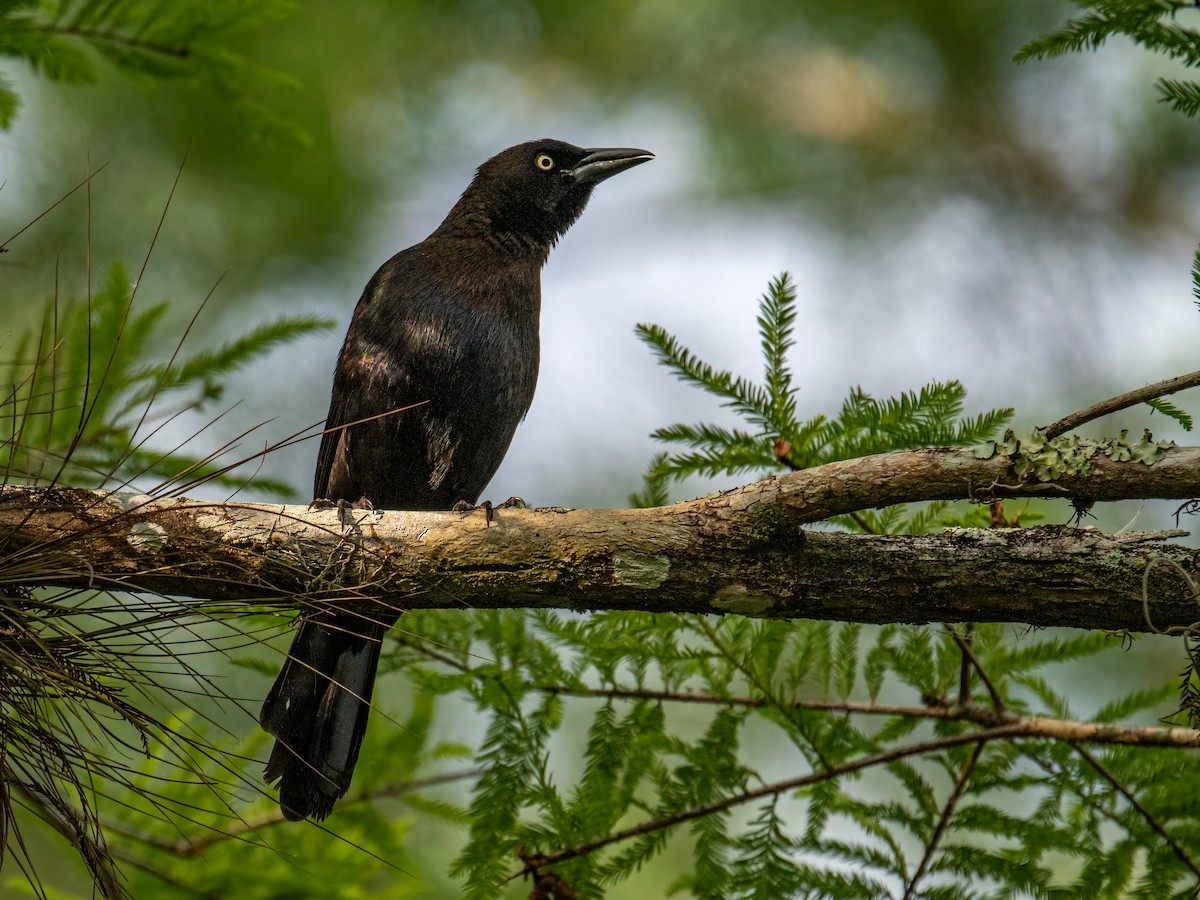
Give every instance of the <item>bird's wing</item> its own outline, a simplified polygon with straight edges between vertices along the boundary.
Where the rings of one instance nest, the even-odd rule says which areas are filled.
[[[412,384],[413,370],[421,360],[393,350],[381,358],[370,353],[344,352],[336,370],[331,405],[317,461],[314,485],[316,498],[356,501],[362,496],[386,508],[421,508],[422,493],[428,490],[423,473],[426,450],[419,424],[422,418],[420,410],[407,408],[430,398],[417,396],[418,388]]]
[[[359,497],[348,497],[347,490],[352,489],[349,465],[349,443],[351,430],[337,427],[354,421],[358,418],[351,407],[357,406],[358,391],[338,390],[336,382],[326,423],[326,431],[323,435],[318,455],[314,481],[314,499],[341,499],[357,500]]]

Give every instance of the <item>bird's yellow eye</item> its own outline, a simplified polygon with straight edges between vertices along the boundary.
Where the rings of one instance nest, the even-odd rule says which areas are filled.
[[[544,153],[537,156],[535,162],[538,168],[544,171],[551,171],[554,167],[555,163],[552,157]]]

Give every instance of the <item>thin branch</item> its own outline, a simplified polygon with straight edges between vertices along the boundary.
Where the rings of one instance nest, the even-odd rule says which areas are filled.
[[[798,777],[769,784],[716,801],[687,809],[585,842],[532,857],[525,867],[513,876],[589,854],[607,846],[730,809],[765,797],[772,796],[908,757],[939,751],[962,745],[1023,736],[1013,724],[996,727],[895,748],[876,754],[859,758]]]
[[[970,687],[971,661],[967,653],[960,653],[960,666],[958,700],[958,704],[965,704],[970,702]],[[975,631],[973,623],[966,623],[967,633],[964,639],[968,644],[973,639]],[[949,632],[957,638],[957,632],[951,624],[944,625]]]
[[[475,674],[468,665],[447,654],[436,651],[427,646],[427,642],[422,639],[415,639],[394,631],[388,634],[390,640],[409,648],[428,658],[464,673]]]
[[[1181,845],[1167,832],[1165,828],[1150,811],[1146,809],[1129,789],[1121,782],[1095,757],[1083,747],[1073,746],[1074,751],[1117,790],[1156,833],[1170,845],[1174,854],[1200,879],[1200,867],[1191,858]]]
[[[982,742],[977,744],[968,760],[960,772],[953,789],[944,806],[939,820],[929,841],[919,865],[905,891],[904,900],[910,900],[915,897],[916,887],[925,874],[938,844],[948,824],[959,799],[986,745]]]
[[[897,706],[847,701],[833,702],[809,700],[788,701],[786,706],[796,709],[865,715],[894,716],[968,722],[988,727],[1014,726],[1022,737],[1037,737],[1081,743],[1188,748],[1200,748],[1200,730],[1183,727],[1127,726],[1017,714],[974,704],[958,704],[915,706]],[[778,705],[762,698],[752,697],[727,697],[696,692],[678,692],[644,689],[582,689],[549,685],[535,687],[540,691],[568,696],[726,705],[760,708]]]
[[[1172,394],[1195,386],[1200,385],[1200,370],[1192,373],[1161,381],[1114,397],[1068,415],[1044,428],[1047,439],[1057,437],[1090,421],[1147,401]]]
[[[766,703],[779,710],[807,745],[812,754],[823,766],[828,767],[829,762],[818,741],[811,735],[803,717],[791,715],[796,708],[777,697],[768,684],[761,679],[749,666],[726,646],[710,623],[703,616],[696,616],[694,620],[706,637],[724,658],[739,671],[740,671],[750,684],[757,688]]]
[[[45,33],[79,38],[86,41],[111,44],[142,52],[155,54],[178,59],[188,59],[191,55],[189,48],[168,45],[127,36],[118,32],[96,30],[71,26],[47,25],[38,29]]]
[[[8,245],[23,233],[56,208],[78,190],[88,184],[107,167],[107,162],[95,170],[91,172],[81,181],[31,220],[14,234],[0,244],[0,248],[6,251],[9,249]]]
[[[947,629],[956,641],[964,658],[976,672],[985,686],[997,711],[1004,712],[1005,705],[996,687],[971,649],[969,642],[959,634],[951,625],[946,625]],[[960,699],[960,702],[967,702],[969,698],[969,693]]]

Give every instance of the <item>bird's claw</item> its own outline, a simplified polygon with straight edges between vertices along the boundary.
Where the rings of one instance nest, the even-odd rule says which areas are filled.
[[[339,522],[344,528],[348,528],[356,524],[353,514],[353,510],[362,510],[372,513],[378,512],[371,501],[364,496],[352,503],[344,499],[333,500],[326,498],[316,498],[309,505],[309,510],[322,510],[336,508]]]
[[[528,508],[523,498],[513,496],[499,504],[494,504],[488,499],[477,505],[464,500],[457,501],[452,508],[453,512],[464,514],[481,509],[485,511],[485,523],[489,527],[493,519],[495,511],[503,509],[518,508]]]

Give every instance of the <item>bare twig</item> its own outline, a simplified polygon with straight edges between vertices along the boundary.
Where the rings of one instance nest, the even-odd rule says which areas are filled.
[[[90,171],[85,178],[27,223],[14,234],[0,244],[0,248],[7,250],[9,244],[44,217],[78,190],[88,184],[108,165],[104,164],[94,171]]]
[[[777,795],[844,775],[912,756],[935,752],[958,746],[1021,736],[1020,730],[1010,724],[904,746],[832,766],[803,776],[772,783],[716,801],[687,809],[591,840],[534,857],[526,867],[512,876],[589,854],[604,847],[719,812],[766,797]]]
[[[1096,758],[1083,747],[1073,746],[1074,751],[1117,790],[1150,827],[1171,846],[1173,853],[1200,879],[1200,868],[1177,841],[1169,835],[1165,828],[1152,813],[1143,806],[1133,793]]]
[[[964,765],[944,806],[939,820],[929,841],[919,865],[905,891],[904,900],[915,897],[916,887],[925,874],[938,844],[947,826],[959,799],[986,745],[982,742],[977,744],[968,760]]]
[[[1047,438],[1057,437],[1090,421],[1141,403],[1200,385],[1200,371],[1191,373],[1162,381],[1122,394],[1066,416],[1043,429]]]
[[[1018,714],[973,704],[902,706],[845,701],[835,702],[807,700],[794,700],[785,705],[798,709],[878,716],[894,716],[970,722],[987,727],[1010,725],[1017,727],[1021,736],[1036,737],[1084,743],[1189,748],[1200,748],[1200,731],[1183,727],[1127,726]],[[727,697],[695,692],[678,692],[641,689],[580,689],[557,686],[538,686],[539,690],[566,696],[676,702],[763,708],[777,704],[759,697]]]
[[[971,649],[970,642],[958,633],[952,625],[946,625],[948,630],[958,645],[965,661],[975,670],[988,691],[994,706],[999,711],[1003,711],[1005,706],[996,687]],[[960,702],[969,702],[969,691],[960,697]]]

